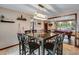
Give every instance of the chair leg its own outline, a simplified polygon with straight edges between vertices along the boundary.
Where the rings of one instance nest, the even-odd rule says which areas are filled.
[[[59,47],[57,49],[57,55],[62,55],[63,53],[63,45],[59,45]]]
[[[53,51],[51,51],[47,49],[48,53],[47,55],[52,55]]]
[[[24,44],[22,46],[22,55],[26,55],[26,48]]]
[[[29,49],[29,55],[31,55],[31,49]]]
[[[33,55],[37,55],[33,52],[35,51],[32,51]]]
[[[33,55],[31,54],[36,55],[34,52],[34,50],[29,50],[29,54],[27,55]],[[38,55],[40,55],[40,50],[38,48]]]
[[[31,55],[33,53],[34,54],[33,50],[31,49],[29,49],[29,55]]]
[[[40,55],[40,46],[38,49],[38,55]]]
[[[21,55],[22,54],[21,45],[19,42],[19,55]]]

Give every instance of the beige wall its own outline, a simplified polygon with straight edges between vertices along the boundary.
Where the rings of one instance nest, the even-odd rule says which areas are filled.
[[[12,20],[16,22],[14,23],[4,23],[0,22],[0,48],[6,47],[11,45],[19,43],[18,42],[17,35],[16,35],[18,31],[19,28],[18,27],[19,22],[21,26],[20,25],[20,29],[22,32],[22,28],[23,26],[25,31],[26,30],[30,29],[29,26],[30,26],[30,22],[28,21],[30,21],[30,17],[26,14],[22,13],[11,10],[3,8],[0,8],[0,16],[2,13],[5,17],[5,21],[7,17],[8,20]],[[24,17],[27,18],[27,21],[17,21],[16,18],[21,15],[22,14],[23,14]]]

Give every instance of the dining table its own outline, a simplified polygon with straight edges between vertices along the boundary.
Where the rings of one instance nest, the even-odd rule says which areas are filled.
[[[45,54],[44,43],[45,40],[53,38],[53,37],[59,35],[56,33],[50,33],[46,32],[43,32],[39,33],[29,33],[25,35],[31,36],[35,38],[39,41],[41,46],[41,50],[40,54],[43,55]]]

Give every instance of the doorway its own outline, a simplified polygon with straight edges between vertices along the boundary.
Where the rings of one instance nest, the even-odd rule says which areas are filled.
[[[75,31],[75,21],[73,20],[68,20],[64,21],[60,21],[56,22],[56,30],[61,32],[65,33],[64,40],[63,42],[66,44],[69,44],[76,45],[74,44],[75,40],[75,33],[74,35]]]
[[[48,24],[45,20],[44,25],[44,32],[48,32]]]
[[[74,14],[64,15],[62,16],[51,17],[47,19],[50,19],[50,22],[54,22],[55,25],[56,25],[55,30],[65,30],[66,29],[67,31],[72,31],[72,35],[71,36],[73,36],[74,37],[73,44],[74,46],[79,46],[79,40],[76,39],[77,38],[77,33],[78,31],[77,31],[77,14],[75,13]],[[71,38],[71,39],[73,39]],[[69,34],[70,35],[70,34]]]

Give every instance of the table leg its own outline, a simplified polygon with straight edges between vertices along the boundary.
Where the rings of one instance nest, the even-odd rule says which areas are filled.
[[[40,46],[38,50],[38,55],[40,55]]]
[[[44,45],[44,41],[42,39],[41,44],[41,54],[44,55],[45,53]]]

